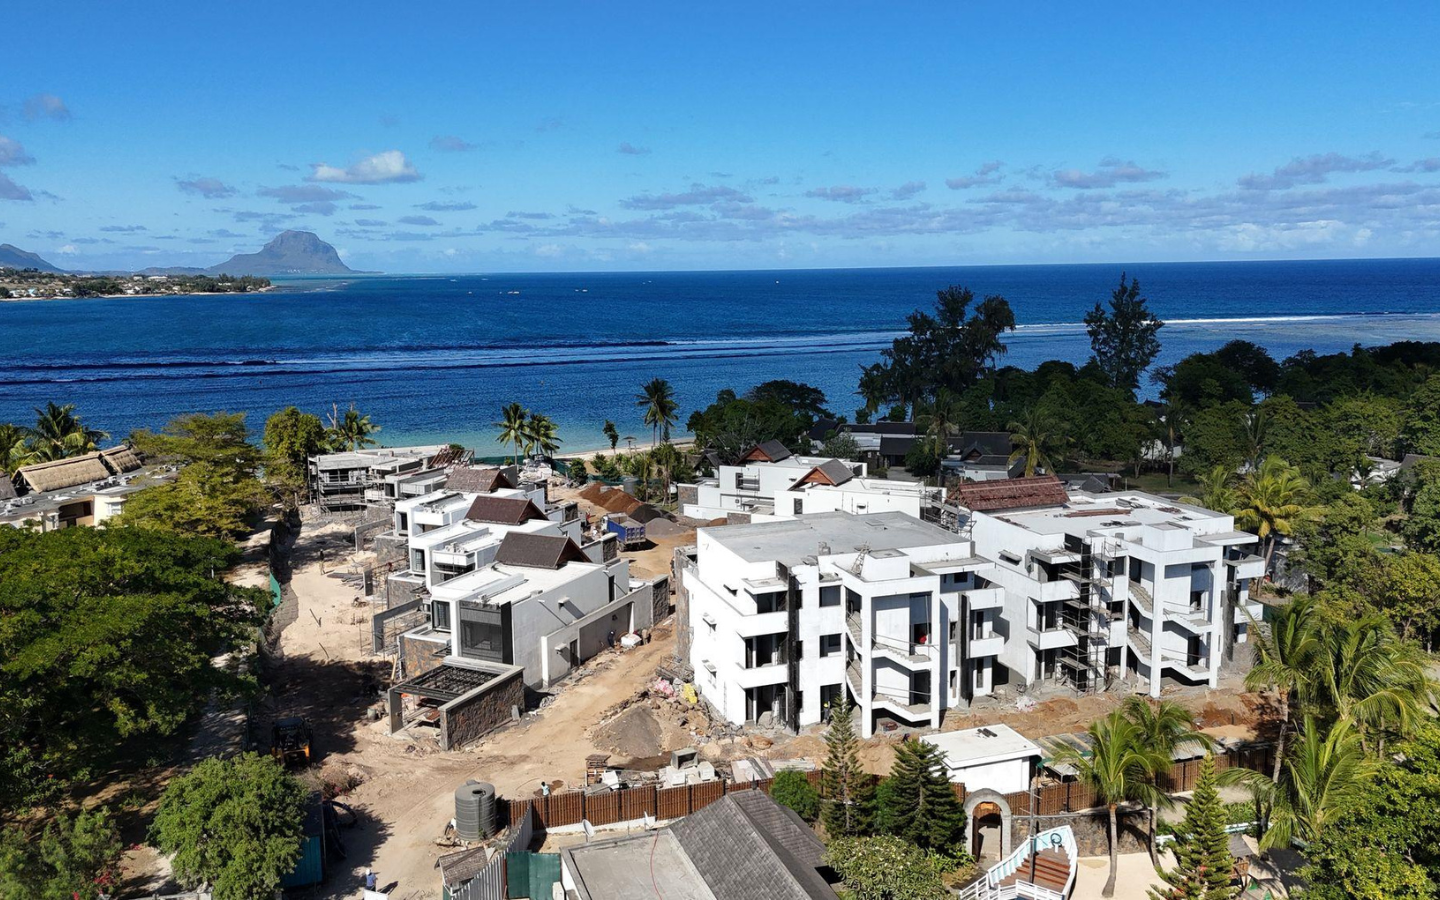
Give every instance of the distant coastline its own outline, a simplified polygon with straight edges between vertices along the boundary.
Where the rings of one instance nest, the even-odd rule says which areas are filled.
[[[135,293],[102,294],[83,296],[64,295],[54,296],[16,296],[0,298],[0,303],[44,302],[65,301],[79,301],[113,299],[138,299],[164,297],[241,296],[275,291],[279,286],[272,284],[265,287],[242,292],[232,291],[199,291]]]

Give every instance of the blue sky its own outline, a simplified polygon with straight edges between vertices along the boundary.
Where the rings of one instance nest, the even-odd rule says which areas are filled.
[[[351,266],[397,272],[810,267],[1436,255],[1440,224],[1440,3],[1348,3],[1140,4],[814,3],[244,4],[13,3],[6,30],[35,39],[9,42],[0,95],[0,238],[72,269],[213,264],[286,228],[310,229],[337,246]]]

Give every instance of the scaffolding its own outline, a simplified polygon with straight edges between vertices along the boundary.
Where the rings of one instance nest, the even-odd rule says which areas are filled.
[[[1076,584],[1078,589],[1075,597],[1063,601],[1061,619],[1063,627],[1077,639],[1075,645],[1061,648],[1057,658],[1075,689],[1083,693],[1100,691],[1108,687],[1108,655],[1113,621],[1124,616],[1123,606],[1117,611],[1113,587],[1112,563],[1116,555],[1118,543],[1098,537],[1093,541],[1074,539],[1066,540],[1070,558],[1060,566],[1060,577]]]

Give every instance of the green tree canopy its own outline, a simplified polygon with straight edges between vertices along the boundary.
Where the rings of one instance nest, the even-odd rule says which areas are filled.
[[[1168,887],[1149,891],[1152,900],[1231,900],[1238,892],[1230,883],[1235,861],[1228,848],[1229,838],[1224,806],[1219,797],[1213,756],[1206,755],[1192,797],[1187,804],[1185,817],[1177,832],[1176,864],[1173,869],[1161,874]]]
[[[822,768],[823,818],[826,834],[832,838],[865,834],[873,828],[875,795],[874,779],[861,768],[858,756],[858,742],[854,727],[854,707],[844,700],[834,709],[826,734],[827,754]]]
[[[134,525],[185,534],[212,537],[238,537],[247,533],[255,516],[271,498],[256,476],[261,457],[259,449],[249,442],[244,413],[220,413],[212,415],[195,414],[176,417],[160,434],[138,431],[132,438],[144,452],[178,461],[184,466],[174,481],[142,489],[128,499],[117,524]]]
[[[896,747],[894,763],[881,801],[884,806],[883,818],[892,833],[921,848],[945,851],[959,842],[964,830],[963,810],[951,784],[944,762],[945,754],[933,744],[923,740],[904,741]]]
[[[1158,333],[1163,324],[1148,308],[1146,299],[1141,297],[1138,280],[1132,278],[1128,285],[1122,272],[1119,285],[1112,294],[1108,311],[1098,302],[1084,320],[1091,343],[1093,360],[1104,373],[1109,386],[1133,393],[1139,383],[1141,375],[1160,352]]]
[[[256,621],[253,604],[259,592],[226,584],[222,572],[239,558],[237,549],[229,542],[176,536],[143,529],[68,529],[45,533],[0,528],[0,732],[7,736],[0,750],[0,796],[8,803],[24,801],[93,773],[126,746],[150,736],[173,734],[214,688],[242,689],[250,682],[213,666],[210,659],[243,638]]]
[[[95,900],[103,894],[114,895],[122,846],[119,830],[106,809],[100,809],[57,814],[33,831],[17,825],[8,827],[0,834],[0,897],[31,900]]]
[[[162,852],[173,854],[172,869],[186,886],[212,883],[216,900],[250,900],[271,895],[300,857],[306,790],[271,757],[249,753],[229,759],[212,758],[202,761],[191,772],[172,781],[165,789],[151,828],[151,839]]]
[[[320,416],[303,412],[292,405],[274,413],[266,421],[263,435],[265,472],[268,479],[292,498],[297,498],[307,482],[309,459],[326,448],[328,435]]]
[[[770,792],[771,797],[778,803],[792,810],[804,820],[813,823],[818,817],[820,810],[820,800],[818,791],[809,781],[804,772],[793,770],[784,770],[776,774]]]
[[[824,860],[841,878],[855,900],[944,900],[949,894],[942,879],[935,857],[899,837],[884,835],[871,837],[840,837],[830,840]]]

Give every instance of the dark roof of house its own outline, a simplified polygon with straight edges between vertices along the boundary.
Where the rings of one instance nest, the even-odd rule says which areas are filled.
[[[899,422],[881,421],[873,423],[844,425],[843,429],[850,433],[874,434],[896,436],[912,436],[918,433],[918,428],[914,422]]]
[[[951,500],[960,506],[976,512],[989,512],[1046,507],[1063,505],[1069,498],[1065,487],[1054,474],[1030,477],[961,484],[952,491]]]
[[[1066,485],[1067,489],[1084,491],[1088,493],[1101,493],[1113,491],[1115,476],[1109,473],[1076,473],[1072,474],[1058,473],[1057,477]]]
[[[813,441],[823,441],[834,430],[848,431],[850,427],[833,418],[821,418],[814,423],[806,435]]]
[[[893,436],[882,434],[879,444],[879,453],[883,456],[905,456],[914,444],[916,437],[912,435]]]
[[[517,525],[527,521],[547,518],[541,510],[529,499],[499,497],[483,495],[476,497],[466,515],[469,520],[489,523]]]
[[[513,488],[517,486],[510,470],[497,467],[475,467],[465,466],[454,469],[449,475],[444,489],[469,493],[490,493],[499,488]]]
[[[793,453],[779,440],[771,439],[759,443],[742,457],[742,462],[761,461],[777,462],[789,458]]]
[[[805,484],[841,485],[853,479],[855,474],[848,465],[837,459],[830,459],[812,468],[792,485],[793,489]]]
[[[436,860],[436,864],[440,870],[443,884],[451,888],[459,887],[482,873],[489,863],[488,848],[483,845],[443,855]]]
[[[1408,453],[1404,457],[1400,465],[1401,470],[1408,471],[1414,468],[1421,461],[1436,459],[1433,457],[1421,454]]]
[[[470,455],[468,450],[462,447],[451,445],[443,448],[430,458],[426,468],[436,469],[447,468],[468,459]]]
[[[504,537],[496,551],[495,563],[532,568],[558,569],[570,561],[587,561],[587,557],[570,538],[559,535],[544,535],[519,532],[511,532]]]
[[[734,792],[671,825],[672,831],[717,900],[835,900],[836,894],[822,875],[824,846],[811,829],[791,810],[780,805],[759,790]]]
[[[1005,432],[962,432],[956,440],[952,440],[952,446],[959,447],[961,458],[982,457],[997,457],[1007,459],[1013,447],[1009,434]]]

